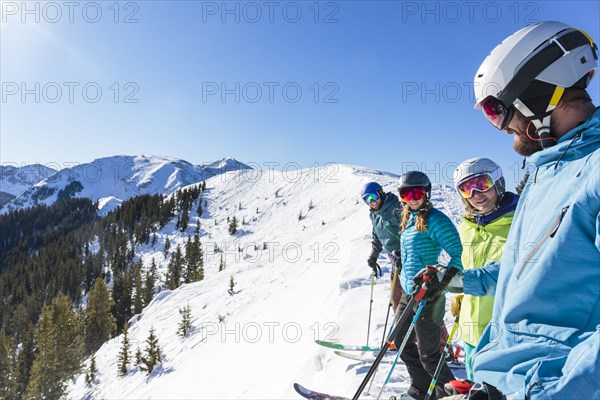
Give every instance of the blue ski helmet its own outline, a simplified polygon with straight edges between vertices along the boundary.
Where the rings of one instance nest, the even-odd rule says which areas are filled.
[[[364,199],[366,195],[376,193],[382,197],[383,197],[383,189],[381,185],[376,182],[367,182],[362,188],[360,192],[360,196],[363,200]]]

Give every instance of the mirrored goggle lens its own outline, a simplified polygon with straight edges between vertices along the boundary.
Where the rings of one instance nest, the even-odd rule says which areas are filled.
[[[502,130],[502,129],[506,128],[510,119],[507,110],[502,103],[500,103],[496,98],[491,97],[483,103],[482,108],[483,113],[487,120],[498,129]]]
[[[494,184],[494,182],[490,175],[484,174],[469,179],[459,184],[458,189],[459,189],[459,193],[462,197],[467,199],[472,197],[475,190],[482,192],[485,192],[492,188]]]
[[[425,188],[421,187],[416,187],[414,188],[409,188],[400,190],[400,196],[402,201],[406,202],[410,200],[414,200],[417,201],[422,199],[425,195]]]
[[[366,204],[371,204],[371,203],[379,200],[380,198],[379,194],[377,193],[370,193],[363,196],[363,200],[364,200]]]

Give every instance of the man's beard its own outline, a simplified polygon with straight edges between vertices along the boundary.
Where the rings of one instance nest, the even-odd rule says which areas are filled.
[[[527,135],[527,129],[531,127],[536,128],[526,120],[523,119],[518,121],[518,131],[511,129],[506,130],[510,133],[514,134],[514,141],[513,148],[518,154],[526,157],[531,155],[538,151],[542,150],[540,142],[535,140],[531,138]],[[538,135],[533,132],[529,132],[531,137],[535,137]]]

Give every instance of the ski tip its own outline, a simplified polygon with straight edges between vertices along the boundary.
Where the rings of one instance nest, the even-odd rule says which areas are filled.
[[[327,341],[319,340],[315,340],[315,343],[322,346],[335,349],[343,349],[344,346],[337,343],[335,343]]]
[[[304,394],[306,395],[310,394],[310,390],[297,383],[294,383],[293,386],[296,391],[300,394]]]

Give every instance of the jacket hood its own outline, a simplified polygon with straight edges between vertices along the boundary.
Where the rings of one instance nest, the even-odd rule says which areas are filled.
[[[558,161],[565,152],[562,160],[568,161],[578,159],[584,157],[600,147],[600,108],[597,108],[594,114],[586,121],[573,129],[560,138],[557,144],[547,149],[535,153],[527,159],[538,167],[550,163]],[[576,138],[577,134],[581,136]]]

